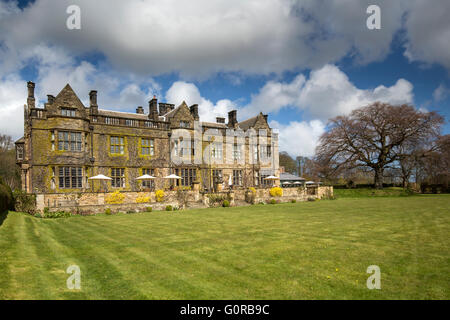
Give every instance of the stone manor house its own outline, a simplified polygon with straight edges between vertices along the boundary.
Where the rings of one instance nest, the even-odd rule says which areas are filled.
[[[185,102],[175,108],[174,104],[158,102],[155,96],[150,100],[148,111],[139,105],[134,113],[104,110],[97,105],[97,91],[90,91],[89,96],[90,105],[85,107],[68,83],[56,97],[48,94],[48,100],[43,107],[36,107],[34,92],[35,83],[27,82],[28,96],[27,103],[24,107],[24,136],[16,142],[17,162],[21,169],[22,187],[27,193],[44,194],[60,194],[94,192],[100,191],[102,183],[87,178],[101,174],[113,179],[102,185],[110,192],[116,190],[133,192],[168,188],[170,184],[195,188],[200,192],[211,192],[230,189],[244,189],[252,186],[262,188],[274,182],[263,179],[269,175],[279,176],[278,157],[278,137],[268,125],[267,116],[261,113],[252,118],[238,122],[236,110],[230,111],[226,123],[225,118],[218,117],[216,122],[205,122],[199,119],[198,105],[187,106]],[[199,149],[187,148],[175,133],[177,129],[186,129],[194,141],[194,123],[200,124],[203,131],[211,130],[224,136],[227,129],[240,129],[244,132],[251,130],[266,130],[267,136],[265,145],[250,145],[248,136],[244,139],[243,149],[233,143],[232,148],[225,148],[225,144],[216,143],[209,136],[201,135]],[[210,144],[209,157],[217,160],[231,156],[232,162],[217,161],[213,163],[174,163],[173,154],[181,155],[193,158]],[[141,181],[135,179],[144,174],[155,176],[155,180]],[[172,182],[164,177],[170,174],[176,174],[182,178]],[[269,161],[261,162],[259,157],[264,154]]]

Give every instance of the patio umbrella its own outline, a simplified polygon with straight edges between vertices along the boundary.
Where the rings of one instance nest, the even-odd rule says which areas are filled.
[[[303,184],[301,182],[297,181],[295,182],[293,183],[295,184]]]
[[[279,178],[275,176],[271,175],[265,178],[264,179],[264,180],[268,180],[272,181],[272,185],[273,185],[273,181],[278,180],[279,180]]]
[[[112,180],[112,178],[106,176],[101,174],[88,178],[88,180],[94,180],[105,181]],[[106,188],[105,186],[105,190],[106,192]],[[93,190],[93,185],[92,188]]]
[[[286,181],[282,183],[283,185],[292,184],[290,182]]]
[[[147,174],[145,174],[137,178],[135,179],[137,180],[148,180],[155,179],[155,177]]]
[[[112,178],[105,176],[101,174],[99,174],[99,175],[88,178],[88,180],[112,180]]]
[[[182,178],[174,174],[170,174],[172,175],[166,176],[165,175],[164,179],[180,179]]]

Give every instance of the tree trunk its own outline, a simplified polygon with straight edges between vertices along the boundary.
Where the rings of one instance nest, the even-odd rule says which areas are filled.
[[[408,182],[409,178],[403,177],[402,180],[402,184],[404,189],[407,189],[408,187]]]
[[[383,187],[383,168],[375,168],[375,177],[374,182],[376,190],[377,189],[382,189]]]

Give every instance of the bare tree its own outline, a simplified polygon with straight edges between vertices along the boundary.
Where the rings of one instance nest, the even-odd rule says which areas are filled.
[[[20,177],[18,168],[15,161],[15,155],[14,144],[11,136],[5,135],[0,135],[0,176],[7,185],[12,189],[19,188],[20,186]]]
[[[360,168],[368,168],[374,172],[374,182],[376,188],[382,188],[384,170],[390,165],[395,166],[401,159],[403,147],[407,144],[424,144],[439,135],[440,128],[444,121],[443,117],[434,112],[419,112],[413,107],[408,105],[394,106],[383,103],[377,102],[366,107],[356,109],[347,116],[339,116],[330,120],[329,124],[330,128],[320,139],[316,152],[316,161],[334,172],[345,169]]]
[[[0,137],[0,152],[4,152],[10,150],[14,148],[14,144],[11,136],[5,134],[1,134]]]

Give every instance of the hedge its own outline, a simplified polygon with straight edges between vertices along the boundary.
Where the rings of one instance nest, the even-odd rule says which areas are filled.
[[[5,185],[1,179],[0,177],[0,213],[1,213],[8,210],[14,210],[14,200],[12,192],[9,186]]]

